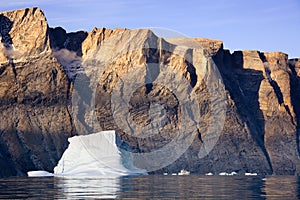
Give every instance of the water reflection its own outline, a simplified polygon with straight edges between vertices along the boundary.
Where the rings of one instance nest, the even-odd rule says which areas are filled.
[[[108,198],[114,198],[118,197],[116,195],[120,188],[120,179],[118,178],[112,178],[101,177],[97,178],[55,178],[56,186],[60,189],[62,193],[65,198],[70,199],[92,198],[99,197],[107,199]]]
[[[10,178],[0,179],[0,199],[48,199],[52,198],[53,199],[57,198],[61,195],[58,190],[56,186],[55,182],[53,178],[29,178],[14,177]]]
[[[153,198],[158,198],[162,197],[171,198],[177,197],[182,198],[192,198],[215,199],[247,199],[251,198],[264,199],[262,189],[264,182],[261,178],[255,177],[225,177],[215,176],[211,177],[203,176],[151,176],[147,177],[134,177],[130,179],[121,179],[121,185],[122,187],[117,197],[128,198],[134,198],[132,197],[142,198],[146,197]]]
[[[254,177],[236,176],[232,177],[210,176],[198,176],[194,175],[188,176],[158,176],[151,175],[147,176],[130,177],[114,178],[73,178],[48,177],[32,178],[12,178],[0,179],[0,199],[70,199],[121,198],[174,198],[219,199],[288,199],[299,199],[299,189],[300,179],[297,177],[275,176],[266,177]]]
[[[265,184],[263,188],[264,193],[265,191],[266,198],[267,200],[292,199],[299,199],[300,195],[299,194],[300,190],[299,189],[300,180],[299,177],[293,176],[283,176],[279,178],[278,176],[270,176],[265,178]]]

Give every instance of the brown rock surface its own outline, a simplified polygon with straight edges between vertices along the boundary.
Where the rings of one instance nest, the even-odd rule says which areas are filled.
[[[135,153],[149,153],[172,144],[174,148],[159,155],[159,159],[145,161],[146,165],[162,166],[163,169],[153,168],[158,174],[163,171],[177,172],[185,168],[193,173],[246,172],[256,172],[260,174],[299,174],[300,170],[299,162],[300,76],[300,63],[297,59],[289,60],[286,54],[278,52],[270,53],[248,50],[231,53],[223,48],[223,41],[197,38],[181,38],[161,39],[149,30],[139,30],[95,28],[90,32],[81,31],[74,33],[67,33],[63,28],[48,28],[44,14],[37,8],[0,13],[1,36],[0,65],[0,166],[2,170],[0,176],[23,175],[27,170],[41,169],[52,170],[67,145],[67,137],[76,134],[86,134],[102,130],[115,129],[125,141],[129,143]],[[197,105],[187,113],[183,109],[187,102]],[[182,151],[182,155],[177,156],[177,151]],[[172,143],[174,137],[178,142]],[[171,161],[166,165],[165,160]]]
[[[274,174],[293,174],[298,173],[299,168],[298,151],[297,116],[299,116],[295,110],[299,103],[295,99],[293,102],[294,89],[300,86],[298,85],[290,67],[288,66],[287,55],[279,52],[269,53],[263,53],[255,51],[240,51],[233,53],[233,62],[236,66],[235,70],[221,70],[224,74],[224,79],[229,79],[228,86],[231,85],[229,90],[234,98],[240,112],[245,119],[249,124],[253,123],[253,127],[256,131],[252,130],[257,141],[264,151],[266,157],[268,158],[270,167]]]
[[[69,100],[70,84],[62,66],[58,62],[51,52],[47,22],[42,11],[37,8],[33,8],[3,13],[0,14],[1,22],[1,44],[3,48],[0,52],[5,56],[1,58],[0,67],[0,109],[1,113],[0,118],[0,151],[2,163],[1,168],[6,167],[1,176],[18,175],[24,175],[28,170],[39,169],[46,169],[51,171],[67,146],[67,138],[72,134],[72,124],[68,107],[70,105]],[[4,30],[3,27],[9,28]]]
[[[48,27],[46,19],[43,12],[38,8],[29,8],[21,10],[1,13],[0,14],[0,23],[1,25],[0,30],[2,37],[1,41],[2,45],[1,53],[7,54],[6,55],[0,54],[0,61],[5,61],[5,57],[9,56],[15,59],[20,58],[24,56],[37,56],[40,54],[50,50],[48,32],[47,34]],[[6,44],[6,50],[5,46]]]
[[[204,38],[167,38],[166,41],[173,44],[178,45],[193,47],[198,48],[200,47],[204,49],[208,54],[212,56],[216,54],[220,49],[223,49],[223,42],[220,40],[216,40]]]

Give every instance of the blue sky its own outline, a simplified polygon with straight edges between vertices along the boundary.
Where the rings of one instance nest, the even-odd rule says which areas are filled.
[[[108,27],[106,28],[124,27],[132,29],[146,27],[157,27],[175,30],[190,37],[202,37],[223,40],[225,48],[229,49],[232,51],[242,49],[253,49],[266,52],[277,51],[281,51],[289,54],[289,58],[300,57],[300,0],[197,0],[184,1],[168,0],[118,0],[120,1],[99,0],[0,0],[0,11],[4,11],[35,6],[39,7],[44,11],[50,26],[62,26],[68,31],[86,30],[89,31],[94,27]]]

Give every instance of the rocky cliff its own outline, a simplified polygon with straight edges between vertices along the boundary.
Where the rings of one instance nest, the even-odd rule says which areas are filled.
[[[33,8],[3,13],[0,14],[0,31],[1,35],[0,54],[0,108],[1,112],[0,119],[0,154],[1,176],[18,175],[24,175],[24,172],[32,169],[41,168],[51,170],[67,146],[67,138],[73,134],[72,124],[68,107],[69,105],[70,82],[62,66],[53,55],[50,45],[50,30],[44,15],[40,9]]]
[[[256,172],[262,174],[288,174],[295,175],[300,173],[299,159],[300,87],[300,63],[298,59],[289,60],[286,54],[279,52],[266,53],[257,51],[239,51],[232,53],[223,48],[223,41],[197,38],[175,38],[167,39],[159,38],[149,30],[139,30],[95,28],[90,32],[81,31],[74,33],[68,33],[62,28],[49,28],[43,12],[38,7],[22,10],[0,13],[0,122],[0,176],[23,175],[30,170],[42,169],[51,171],[68,145],[67,138],[73,135],[87,134],[103,130],[117,130],[122,139],[128,142],[132,148],[137,164],[155,173],[168,172],[175,172],[186,169],[193,173],[246,172]]]

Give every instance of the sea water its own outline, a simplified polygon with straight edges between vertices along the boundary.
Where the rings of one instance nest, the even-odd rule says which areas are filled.
[[[300,178],[295,176],[269,176],[265,177],[255,176],[251,177],[243,176],[206,176],[192,175],[188,176],[156,175],[150,175],[146,176],[125,177],[115,178],[81,178],[43,177],[18,177],[4,178],[0,179],[0,199],[77,199],[120,198],[138,198],[147,199],[172,198],[221,199],[299,199],[300,195]]]

